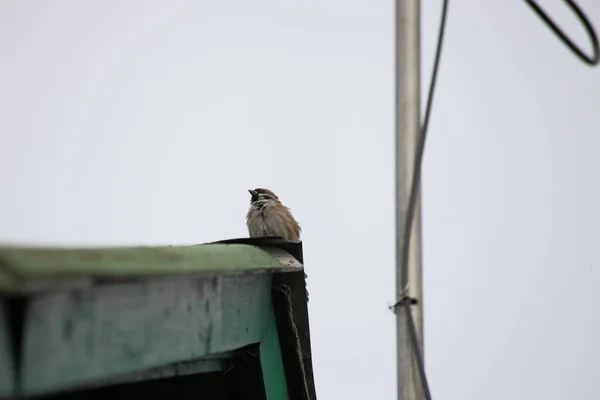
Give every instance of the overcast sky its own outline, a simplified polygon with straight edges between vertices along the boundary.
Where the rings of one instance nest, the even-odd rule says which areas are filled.
[[[319,399],[393,399],[395,395],[395,323],[387,308],[394,300],[393,2],[373,0],[231,1],[145,1],[5,0],[0,3],[0,242],[76,246],[192,244],[247,235],[244,218],[249,202],[248,188],[267,187],[275,191],[303,225],[306,268],[309,276],[311,328],[315,377]],[[435,400],[484,399],[600,399],[600,159],[600,70],[584,66],[557,40],[523,2],[458,0],[451,2],[447,36],[425,158],[423,185],[423,222],[426,364]],[[440,8],[439,1],[423,1],[423,84],[428,83]],[[559,1],[543,1],[586,49],[590,46],[577,22]],[[600,28],[600,2],[581,0],[581,4]]]

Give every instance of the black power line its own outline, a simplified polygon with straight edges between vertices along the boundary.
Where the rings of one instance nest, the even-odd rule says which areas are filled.
[[[428,94],[424,118],[420,131],[420,135],[417,147],[412,179],[404,232],[404,238],[401,255],[401,264],[400,266],[405,286],[408,281],[408,265],[412,227],[419,189],[422,167],[422,163],[434,96],[440,62],[445,30],[449,0],[443,1],[437,40],[437,45],[432,74]],[[426,374],[416,326],[413,318],[411,306],[416,303],[416,299],[409,297],[406,289],[402,296],[392,308],[395,313],[400,305],[407,312],[408,328],[412,347],[420,377],[424,395],[426,400],[431,400],[432,398]]]
[[[405,225],[401,262],[401,271],[406,283],[408,282],[408,264],[412,227],[416,205],[422,169],[422,163],[437,79],[445,30],[449,0],[443,0],[435,57],[426,106],[425,113],[417,148]],[[600,53],[597,35],[593,27],[584,12],[571,0],[564,0],[577,16],[591,39],[593,53],[591,57],[585,54],[541,8],[533,0],[525,0],[556,35],[584,62],[593,66],[598,64],[600,59]],[[417,300],[408,296],[406,288],[400,299],[391,308],[395,313],[401,305],[407,314],[409,334],[423,389],[425,400],[431,400],[432,398],[425,370],[417,332],[412,313],[411,305],[417,304]]]
[[[590,56],[584,53],[577,44],[575,44],[543,9],[533,0],[524,0],[533,10],[546,24],[570,50],[572,50],[583,62],[588,64],[591,66],[597,66],[600,60],[600,49],[597,35],[594,28],[585,14],[573,0],[563,0],[568,5],[584,27],[592,45],[592,55]]]

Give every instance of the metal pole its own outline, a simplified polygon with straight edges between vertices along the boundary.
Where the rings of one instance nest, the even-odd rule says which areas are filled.
[[[420,134],[420,0],[396,0],[396,133],[396,207],[396,300],[399,302],[408,286],[410,296],[418,300],[418,304],[413,306],[413,315],[420,341],[421,349],[423,349],[423,308],[421,258],[421,217],[420,194],[416,208],[413,222],[408,269],[408,276],[404,276],[401,266],[401,251],[404,240],[404,231],[418,139]],[[400,307],[396,313],[397,347],[397,388],[398,400],[422,400],[423,394],[419,374],[414,358],[410,338],[407,313]]]

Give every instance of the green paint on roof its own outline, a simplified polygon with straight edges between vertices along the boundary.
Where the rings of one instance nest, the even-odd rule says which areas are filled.
[[[63,276],[133,276],[191,273],[214,274],[271,270],[283,268],[282,264],[267,252],[255,246],[242,244],[205,244],[207,245],[92,249],[25,248],[19,247],[0,247],[0,288],[11,285],[12,277],[25,278],[37,278]]]
[[[2,270],[1,267],[1,261],[0,264],[0,291],[8,289],[12,287],[14,283],[14,278],[7,273],[7,272]]]

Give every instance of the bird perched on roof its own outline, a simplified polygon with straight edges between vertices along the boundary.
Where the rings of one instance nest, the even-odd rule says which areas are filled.
[[[271,190],[260,188],[248,191],[251,194],[250,207],[246,217],[248,230],[251,237],[279,236],[290,241],[299,241],[301,230],[300,226],[293,216],[288,208],[282,204],[277,196]]]
[[[246,217],[248,230],[250,238],[270,236],[278,236],[290,241],[300,241],[301,227],[294,218],[290,210],[280,202],[279,198],[270,190],[262,188],[257,188],[248,192],[251,194],[250,207]],[[307,301],[308,299],[308,290],[307,293]],[[307,277],[305,272],[305,278]]]

